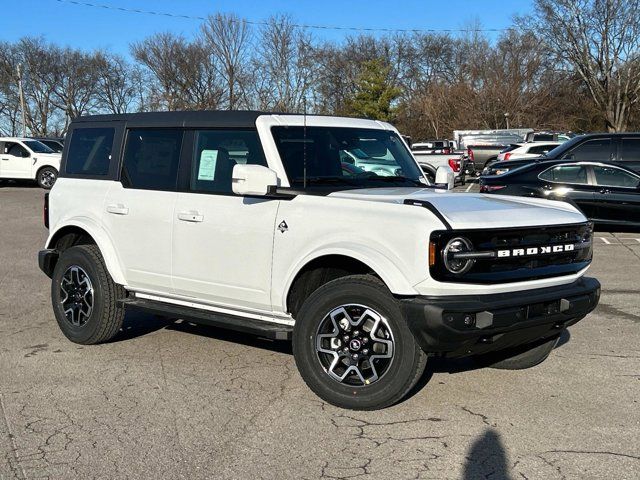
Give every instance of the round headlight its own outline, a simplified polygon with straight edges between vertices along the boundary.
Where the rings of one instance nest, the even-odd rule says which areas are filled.
[[[450,240],[445,247],[442,254],[445,267],[450,272],[454,274],[461,274],[465,273],[471,269],[475,262],[475,259],[466,259],[454,258],[456,253],[465,253],[473,251],[473,245],[469,240],[463,237],[457,237]]]

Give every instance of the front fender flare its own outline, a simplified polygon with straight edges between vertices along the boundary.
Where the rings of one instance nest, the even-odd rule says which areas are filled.
[[[297,276],[308,263],[321,257],[333,255],[338,255],[353,258],[368,266],[385,284],[394,295],[418,295],[412,284],[402,273],[400,268],[390,259],[380,252],[370,247],[359,244],[337,243],[310,252],[294,265],[289,271],[286,277],[285,287],[282,292],[281,303],[282,311],[286,311],[287,305],[287,297],[294,280]]]

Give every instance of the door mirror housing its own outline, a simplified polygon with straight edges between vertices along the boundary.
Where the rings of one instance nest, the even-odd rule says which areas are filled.
[[[265,196],[278,186],[278,181],[276,172],[264,166],[258,165],[239,165],[234,166],[232,174],[232,189],[234,194],[241,195],[246,195]]]
[[[568,153],[562,157],[563,160],[567,160],[572,161],[575,159],[575,155],[571,153]]]
[[[452,168],[448,166],[441,166],[437,168],[435,178],[435,184],[436,188],[446,190],[450,190],[454,188],[455,175]]]

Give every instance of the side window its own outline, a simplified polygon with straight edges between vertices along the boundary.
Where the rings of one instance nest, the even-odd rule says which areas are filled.
[[[578,165],[565,165],[563,166],[559,166],[553,167],[540,174],[539,178],[557,183],[586,184],[588,183],[587,178],[586,168]]]
[[[593,166],[593,172],[594,172],[597,184],[603,186],[613,186],[633,188],[637,187],[640,183],[640,178],[622,170],[613,167],[597,166]]]
[[[121,182],[125,188],[156,190],[176,190],[177,177],[183,134],[182,130],[146,129],[133,129],[128,131],[121,176]]]
[[[597,139],[588,141],[578,146],[569,153],[574,156],[573,160],[578,161],[608,161],[610,158],[610,153],[611,139]]]
[[[66,162],[65,172],[71,174],[96,175],[107,175],[109,171],[115,130],[112,128],[77,128],[72,131]]]
[[[16,157],[30,157],[29,152],[21,145],[17,143],[10,143],[6,142],[6,154]]]
[[[257,132],[248,130],[203,130],[196,132],[194,155],[192,162],[190,185],[190,190],[194,192],[232,193],[232,177],[233,167],[238,164],[250,164],[267,166],[267,164]]]
[[[622,140],[621,149],[621,161],[631,161],[640,162],[640,138],[626,138]]]

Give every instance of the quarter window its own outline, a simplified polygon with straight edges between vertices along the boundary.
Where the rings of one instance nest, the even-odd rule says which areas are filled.
[[[67,157],[65,171],[70,174],[96,175],[100,176],[108,174],[112,153],[114,134],[114,128],[79,128],[72,131]]]
[[[540,175],[539,178],[553,182],[558,183],[581,184],[588,184],[587,178],[586,167],[575,165],[565,165],[563,166],[557,166],[547,170]]]
[[[632,188],[638,187],[640,183],[640,178],[617,168],[601,166],[594,166],[593,171],[595,175],[596,183],[601,186],[627,187]]]
[[[183,134],[182,130],[167,130],[133,129],[128,132],[124,155],[121,179],[123,186],[127,188],[154,190],[176,190],[177,176]]]
[[[232,177],[233,167],[238,164],[250,164],[266,166],[267,163],[256,131],[225,130],[196,131],[194,156],[191,169],[190,190],[196,192],[232,193]]]
[[[622,140],[621,153],[621,161],[633,161],[637,162],[640,161],[640,138],[628,138]]]

